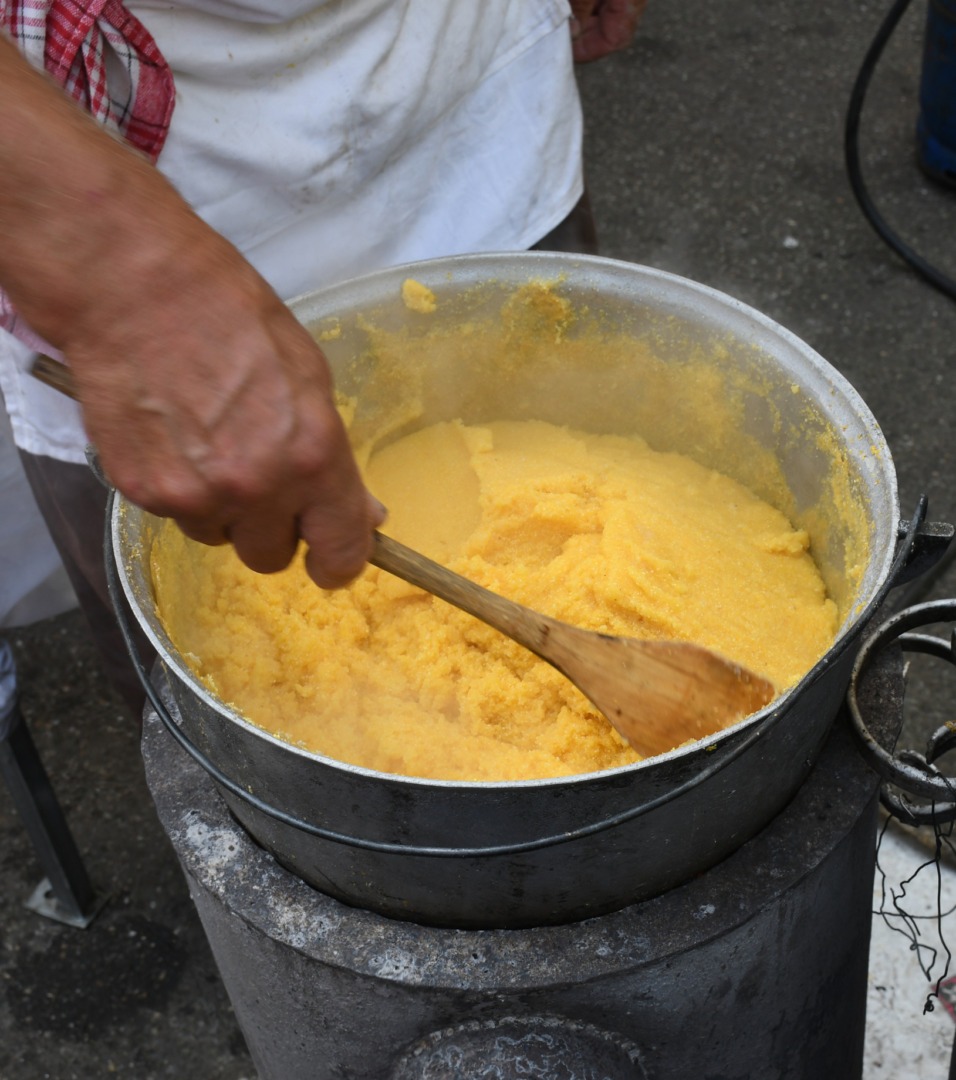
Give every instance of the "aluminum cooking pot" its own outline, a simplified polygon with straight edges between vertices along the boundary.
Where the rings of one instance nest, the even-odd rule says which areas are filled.
[[[596,432],[639,433],[657,448],[681,450],[747,483],[811,534],[811,549],[843,620],[835,644],[806,677],[763,710],[713,737],[638,764],[587,775],[521,782],[469,783],[408,778],[359,768],[304,751],[267,734],[212,695],[192,674],[156,616],[148,555],[156,520],[117,497],[110,518],[115,572],[137,619],[157,648],[175,733],[208,767],[235,816],[279,861],[326,894],[389,916],[449,927],[523,927],[571,921],[607,912],[665,891],[715,864],[763,827],[805,780],[843,699],[857,642],[878,600],[934,553],[933,533],[915,517],[903,552],[892,456],[871,413],[852,387],[810,347],[763,315],[715,290],[653,269],[591,257],[530,253],[456,257],[392,269],[302,297],[290,306],[321,340],[341,389],[358,403],[353,426],[401,434],[441,419],[536,418]],[[401,301],[401,286],[409,276],[431,288],[438,302],[431,315],[407,308]],[[416,387],[414,408],[396,401],[395,340],[416,363],[401,376]]]

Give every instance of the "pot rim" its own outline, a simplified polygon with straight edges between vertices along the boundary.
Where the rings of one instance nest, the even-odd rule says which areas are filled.
[[[110,521],[110,541],[119,579],[134,616],[165,665],[207,705],[255,737],[265,740],[279,750],[369,780],[383,780],[406,787],[487,791],[532,790],[602,782],[694,755],[709,752],[771,716],[785,715],[795,698],[820,677],[854,635],[877,593],[887,580],[896,554],[895,544],[887,544],[868,595],[857,600],[844,619],[829,649],[799,681],[784,691],[761,710],[708,737],[634,763],[585,773],[523,780],[484,781],[450,780],[381,772],[313,752],[279,738],[242,716],[235,708],[213,696],[185,664],[163,629],[142,612],[123,553],[123,534],[129,514],[144,514],[117,492]],[[577,266],[644,278],[709,300],[746,318],[800,354],[817,375],[851,404],[865,429],[889,487],[888,501],[895,511],[894,530],[899,517],[897,479],[890,449],[872,412],[850,382],[806,342],[762,312],[720,290],[671,272],[606,257],[549,252],[494,252],[437,258],[400,264],[292,298],[287,304],[305,325],[335,313],[335,297],[344,292],[353,308],[357,291],[381,297],[380,282],[393,280],[400,284],[408,276],[435,278],[436,286],[453,281],[455,270],[486,265],[497,269],[488,279],[501,278],[501,261],[506,258],[512,267],[554,267],[554,274],[564,274]],[[323,312],[305,311],[318,303],[327,308]],[[132,657],[139,668],[143,666],[138,657]]]

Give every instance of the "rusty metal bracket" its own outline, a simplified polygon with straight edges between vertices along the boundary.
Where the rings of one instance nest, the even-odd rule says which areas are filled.
[[[882,746],[869,731],[858,702],[858,689],[874,656],[895,644],[905,651],[931,656],[956,666],[956,625],[948,638],[917,632],[918,628],[936,624],[956,623],[956,599],[946,599],[916,605],[906,608],[885,621],[864,643],[854,665],[847,696],[847,704],[853,729],[862,752],[869,765],[886,781],[881,789],[881,802],[889,813],[908,825],[939,825],[956,820],[956,779],[946,776],[935,765],[943,755],[956,747],[956,724],[944,724],[930,736],[924,754],[911,750],[901,750],[898,754]],[[925,801],[929,805],[914,805],[891,788]]]

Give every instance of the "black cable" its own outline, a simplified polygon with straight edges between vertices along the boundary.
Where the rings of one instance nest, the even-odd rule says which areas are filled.
[[[844,145],[846,166],[851,189],[865,217],[881,238],[905,261],[930,284],[952,299],[956,299],[956,282],[926,261],[893,231],[877,209],[864,183],[859,156],[859,125],[865,96],[873,73],[887,43],[912,0],[896,0],[880,27],[865,57],[852,91],[846,118]]]

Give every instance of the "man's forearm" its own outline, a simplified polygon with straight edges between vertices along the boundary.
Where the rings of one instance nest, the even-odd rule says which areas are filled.
[[[340,586],[360,571],[371,547],[371,531],[384,515],[365,490],[332,398],[330,370],[316,343],[238,250],[201,220],[154,167],[107,134],[44,77],[34,72],[4,39],[0,49],[0,283],[33,328],[65,353],[74,373],[88,431],[115,486],[148,511],[175,518],[190,537],[209,543],[229,542],[253,570],[275,571],[288,564],[301,537],[309,546],[306,566],[319,585]]]

